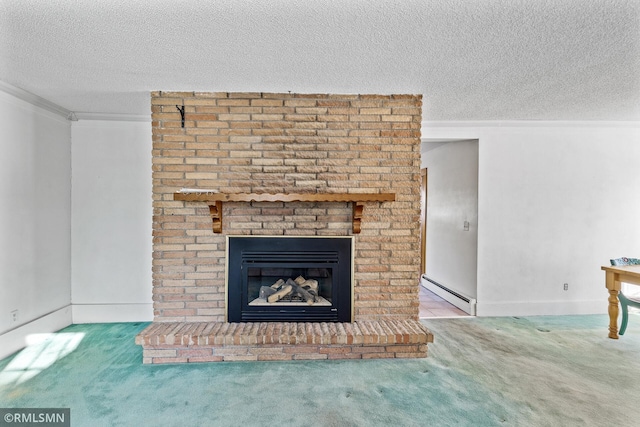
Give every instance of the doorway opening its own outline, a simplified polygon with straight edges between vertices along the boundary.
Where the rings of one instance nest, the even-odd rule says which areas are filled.
[[[469,315],[475,315],[477,292],[478,193],[478,140],[422,140],[422,194],[423,205],[421,223],[422,263],[421,286]]]

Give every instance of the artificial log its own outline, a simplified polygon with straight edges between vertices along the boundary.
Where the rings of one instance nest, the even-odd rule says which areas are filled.
[[[306,280],[300,285],[302,289],[306,291],[313,296],[314,300],[314,302],[317,301],[319,293],[318,288],[318,281],[313,279],[308,279],[310,280]]]
[[[285,281],[282,279],[278,279],[275,283],[271,285],[271,288],[277,290],[281,288],[281,286],[285,284]]]
[[[301,276],[300,276],[295,279],[287,279],[286,283],[283,279],[278,279],[275,283],[270,286],[261,286],[259,292],[259,298],[265,300],[270,303],[276,302],[288,296],[298,296],[312,306],[318,299],[318,284],[317,280],[311,279],[308,280]]]
[[[285,285],[278,291],[273,294],[268,296],[267,301],[270,303],[276,302],[278,301],[291,292],[292,288],[293,287],[289,285]]]
[[[270,286],[261,286],[259,292],[259,298],[268,301],[268,297],[276,293],[285,283],[286,282],[282,279],[278,279],[277,281]]]
[[[301,276],[298,276],[294,281],[300,286],[306,289],[307,290],[312,290],[316,292],[317,295],[318,289],[318,281],[314,279],[308,279],[308,280]]]
[[[264,300],[268,300],[268,297],[276,293],[277,291],[273,287],[265,286],[261,286],[260,290],[259,291],[259,298]]]
[[[294,280],[288,279],[285,286],[290,286],[292,289],[292,293],[298,295],[307,302],[308,305],[312,305],[315,301],[315,297],[310,293],[306,290],[298,285]]]

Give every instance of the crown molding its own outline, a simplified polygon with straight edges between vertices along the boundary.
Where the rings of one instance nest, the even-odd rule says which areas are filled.
[[[34,94],[0,80],[0,91],[15,97],[29,104],[43,109],[70,121],[87,120],[122,121],[151,122],[151,115],[139,115],[112,113],[101,113],[79,112],[74,112],[58,105]]]
[[[74,112],[73,115],[75,119],[74,121],[79,120],[109,121],[123,121],[146,122],[151,122],[151,115],[137,115],[131,114],[109,113],[101,113],[79,112]]]
[[[528,128],[532,127],[545,128],[554,127],[563,128],[583,128],[587,127],[594,128],[610,127],[615,128],[640,128],[640,121],[550,121],[528,120],[515,120],[513,121],[424,121],[421,123],[422,129],[437,128]]]
[[[0,81],[0,91],[4,92],[32,105],[38,107],[62,117],[66,119],[70,119],[71,111],[36,95],[2,81]]]

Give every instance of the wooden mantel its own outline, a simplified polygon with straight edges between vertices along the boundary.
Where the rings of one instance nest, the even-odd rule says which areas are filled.
[[[354,234],[360,233],[364,202],[375,202],[396,201],[395,193],[279,193],[275,194],[269,193],[220,193],[204,190],[195,190],[187,192],[180,191],[173,194],[173,201],[202,202],[208,204],[213,223],[213,233],[222,233],[222,202],[229,202],[349,202],[353,202],[353,216],[352,221]]]

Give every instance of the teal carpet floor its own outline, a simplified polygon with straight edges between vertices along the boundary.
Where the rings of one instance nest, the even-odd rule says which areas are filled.
[[[71,426],[475,426],[640,426],[640,316],[632,316],[627,334],[618,341],[607,339],[607,316],[552,316],[547,317],[442,319],[422,321],[435,334],[435,343],[429,345],[429,357],[425,359],[395,360],[252,362],[149,366],[142,364],[141,347],[134,345],[134,336],[147,325],[140,323],[73,325],[55,334],[33,338],[31,345],[12,356],[0,361],[0,407],[19,408],[71,408]]]

